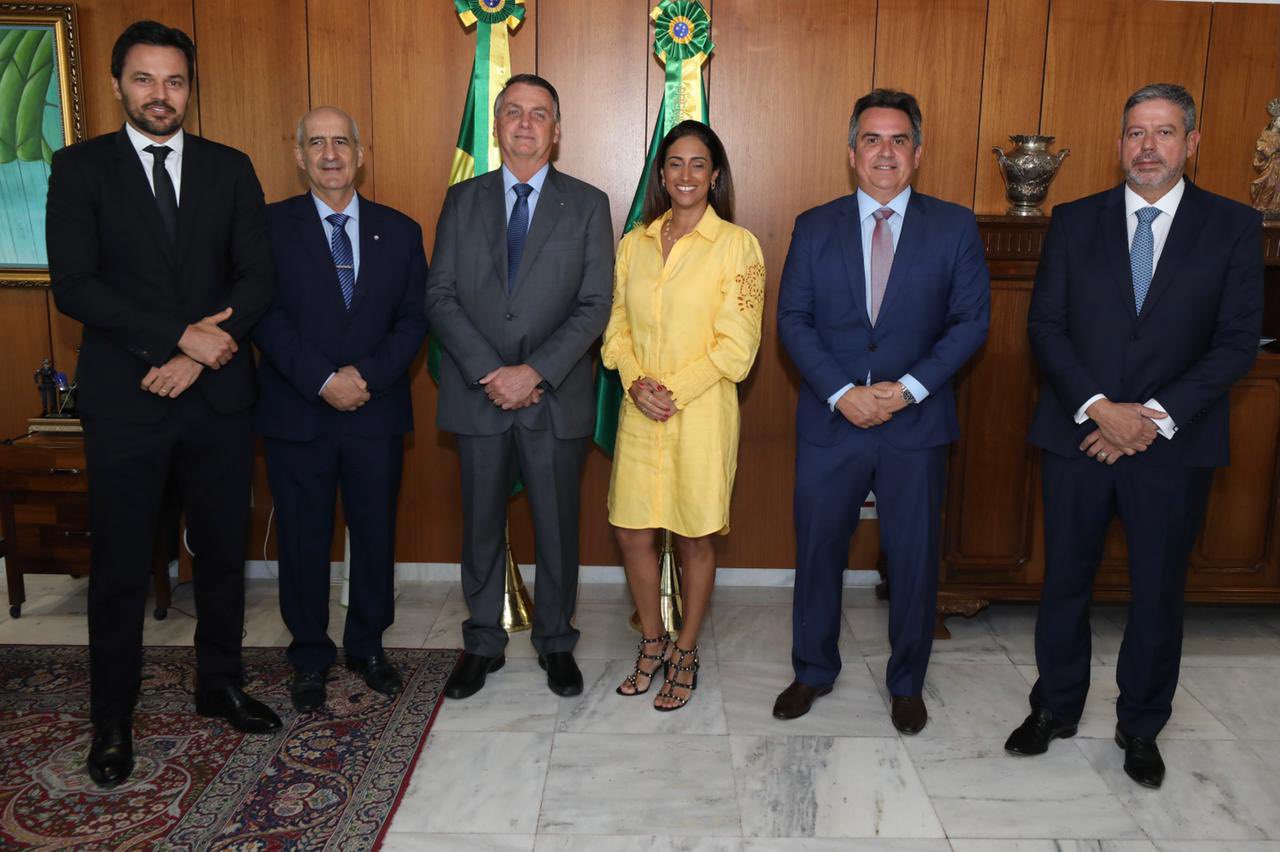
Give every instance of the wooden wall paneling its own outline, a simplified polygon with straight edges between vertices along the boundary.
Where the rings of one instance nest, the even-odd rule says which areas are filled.
[[[1256,138],[1270,119],[1265,105],[1280,92],[1280,6],[1229,4],[1218,3],[1213,6],[1211,37],[1203,96],[1197,98],[1200,109],[1199,124],[1202,136],[1195,174],[1196,182],[1204,188],[1248,204],[1250,200],[1250,183],[1258,174],[1251,166]]]
[[[562,134],[555,160],[556,168],[599,187],[608,194],[615,237],[620,237],[643,166],[654,115],[646,109],[648,77],[656,61],[652,54],[653,29],[649,21],[650,0],[624,0],[610,4],[583,4],[574,0],[539,0],[537,72],[552,82],[559,92],[562,111]],[[584,564],[620,565],[620,557],[608,522],[606,501],[612,461],[594,445],[588,452],[583,481],[580,531],[581,559]],[[524,545],[516,557],[529,561],[533,552]]]
[[[250,156],[269,203],[297,194],[306,185],[293,159],[294,135],[297,119],[309,106],[305,0],[281,0],[271,3],[246,4],[232,0],[195,0],[195,27],[201,65],[200,92],[203,136],[241,150]]]
[[[915,186],[921,191],[970,207],[974,200],[975,150],[978,134],[980,93],[982,85],[984,40],[987,18],[987,0],[880,0],[876,17],[874,86],[907,90],[918,98],[923,116],[924,153]]]
[[[326,105],[336,106],[351,115],[359,127],[365,158],[359,177],[358,188],[363,195],[375,199],[375,141],[372,131],[372,66],[369,0],[307,0],[306,15],[310,108]]]
[[[978,214],[1003,214],[1008,208],[1004,184],[992,150],[995,145],[1007,151],[1011,145],[1008,136],[1016,134],[1033,134],[1039,132],[1046,34],[1048,24],[1049,0],[990,0],[987,15],[973,207]]]
[[[0,373],[0,425],[0,440],[26,434],[28,418],[41,415],[41,399],[33,376],[45,358],[51,358],[47,290],[37,287],[0,288],[0,340],[4,341],[4,369]]]
[[[1054,0],[1050,10],[1041,133],[1057,136],[1056,146],[1073,149],[1058,175],[1050,199],[1052,203],[1072,200],[1116,185],[1124,178],[1118,164],[1118,143],[1123,106],[1128,94],[1150,82],[1177,82],[1195,94],[1203,91],[1211,9],[1208,4],[1158,2],[1154,0]]]
[[[715,3],[712,34],[718,46],[711,64],[710,119],[727,150],[733,168],[738,222],[757,236],[764,252],[768,280],[763,340],[757,364],[740,389],[742,428],[732,512],[732,532],[720,546],[722,566],[794,566],[794,539],[791,508],[794,477],[794,410],[799,377],[779,345],[776,333],[777,289],[795,215],[850,191],[847,145],[848,116],[855,99],[871,88],[875,34],[875,1],[832,2],[769,4]]]

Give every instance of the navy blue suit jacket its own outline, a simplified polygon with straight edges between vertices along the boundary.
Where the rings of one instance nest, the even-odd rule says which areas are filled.
[[[325,230],[309,193],[267,206],[267,219],[277,278],[276,299],[254,331],[254,341],[263,355],[259,365],[260,395],[255,421],[257,431],[269,437],[306,442],[327,433],[381,438],[413,430],[408,371],[426,336],[425,295],[427,269],[420,226],[411,219],[393,209],[359,197],[360,266],[351,310],[344,303]],[[353,412],[338,412],[318,395],[328,376],[344,365],[354,365],[365,379],[372,399]]]
[[[850,194],[798,216],[782,275],[778,314],[780,340],[803,377],[797,408],[797,431],[802,440],[829,447],[859,429],[828,407],[827,398],[849,382],[896,381],[908,372],[930,392],[926,399],[895,414],[889,422],[872,428],[898,449],[922,449],[952,442],[959,436],[952,377],[985,340],[988,328],[990,287],[983,247],[973,214],[969,209],[912,191],[877,324],[873,329],[868,316],[857,196]]]
[[[1139,317],[1136,313],[1130,266],[1123,186],[1055,207],[1039,265],[1029,313],[1028,332],[1044,380],[1028,440],[1057,455],[1076,456],[1083,437],[1095,428],[1090,421],[1079,427],[1072,419],[1082,403],[1101,392],[1114,402],[1145,402],[1153,397],[1166,409],[1179,429],[1171,441],[1159,436],[1147,451],[1120,462],[1218,467],[1228,463],[1228,391],[1250,368],[1256,358],[1263,311],[1263,260],[1259,213],[1243,205],[1205,191],[1188,181]]]

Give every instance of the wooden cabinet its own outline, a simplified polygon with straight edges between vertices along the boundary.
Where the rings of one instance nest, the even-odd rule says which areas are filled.
[[[0,523],[7,546],[6,573],[11,616],[19,618],[25,598],[24,574],[68,574],[77,578],[89,574],[91,538],[88,515],[88,480],[82,437],[74,435],[29,435],[0,446]],[[168,555],[158,552],[154,572],[157,618],[165,618],[169,604]]]
[[[1026,335],[1026,320],[1035,271],[1049,219],[979,217],[992,279],[991,326],[987,343],[957,379],[962,438],[952,449],[945,511],[940,589],[995,600],[1038,600],[1044,567],[1039,450],[1025,441],[1040,384]],[[1280,602],[1280,547],[1277,543],[1280,473],[1276,441],[1280,438],[1280,355],[1261,351],[1252,371],[1231,390],[1231,466],[1216,471],[1204,527],[1190,562],[1186,599],[1201,602]],[[1118,521],[1110,530],[1094,592],[1099,600],[1124,600],[1128,594],[1124,537]],[[1265,333],[1280,338],[1280,228],[1269,224],[1264,231],[1268,291]]]

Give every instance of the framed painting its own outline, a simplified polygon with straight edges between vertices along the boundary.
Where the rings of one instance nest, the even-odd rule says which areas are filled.
[[[74,4],[0,2],[0,286],[47,286],[49,280],[45,234],[45,204],[51,159],[55,151],[84,137],[84,116]]]

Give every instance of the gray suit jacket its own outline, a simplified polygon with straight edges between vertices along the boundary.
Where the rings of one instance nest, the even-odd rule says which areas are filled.
[[[439,219],[428,281],[426,309],[431,329],[443,347],[436,426],[462,436],[503,434],[517,422],[527,429],[552,429],[558,439],[590,436],[594,423],[592,349],[605,328],[610,311],[614,254],[608,198],[602,191],[550,168],[533,217],[512,292],[507,292],[506,218],[500,169],[450,187]],[[478,380],[496,368],[528,363],[545,379],[542,401],[520,411],[504,411],[490,402]]]

